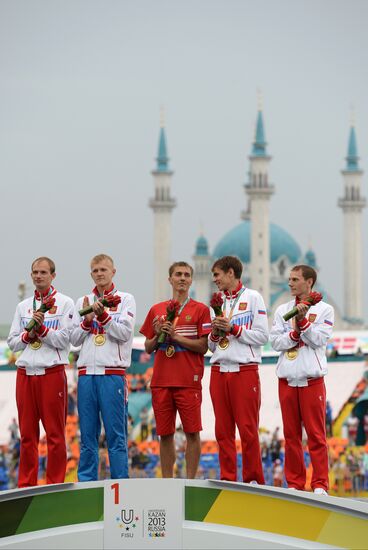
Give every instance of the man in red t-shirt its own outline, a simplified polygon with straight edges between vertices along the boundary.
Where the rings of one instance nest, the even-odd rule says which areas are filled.
[[[171,322],[166,319],[168,301],[155,304],[150,310],[140,331],[146,337],[145,348],[147,353],[155,352],[154,367],[151,383],[152,401],[157,427],[157,432],[160,436],[160,452],[162,476],[166,478],[173,477],[173,470],[176,457],[174,440],[176,413],[179,412],[183,429],[186,435],[187,443],[185,456],[186,460],[187,478],[195,478],[200,458],[200,440],[199,433],[202,429],[201,418],[201,409],[202,393],[201,384],[204,368],[204,355],[208,348],[207,337],[211,330],[210,312],[207,306],[190,298],[189,293],[193,275],[193,268],[185,262],[175,262],[169,269],[169,281],[173,290],[173,299],[180,303],[175,319]],[[166,341],[162,345],[157,342],[161,332],[166,333]]]

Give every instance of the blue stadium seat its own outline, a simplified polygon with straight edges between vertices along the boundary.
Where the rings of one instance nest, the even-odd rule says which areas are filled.
[[[138,424],[140,420],[139,416],[142,409],[146,406],[149,410],[152,406],[151,397],[151,392],[134,392],[129,395],[128,408],[128,412],[131,416],[133,420],[133,424],[134,426]]]

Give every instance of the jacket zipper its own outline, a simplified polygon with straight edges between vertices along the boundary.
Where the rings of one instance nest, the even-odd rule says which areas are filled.
[[[314,353],[316,357],[318,363],[321,371],[322,371],[322,367],[319,360],[317,355],[315,350]]]
[[[117,345],[118,349],[119,359],[122,360],[121,354],[120,351],[120,344],[118,343]]]
[[[61,361],[61,357],[58,349],[56,347],[56,351],[58,355],[60,361]]]
[[[251,351],[253,357],[255,357],[253,350],[251,345],[249,345],[249,347]]]

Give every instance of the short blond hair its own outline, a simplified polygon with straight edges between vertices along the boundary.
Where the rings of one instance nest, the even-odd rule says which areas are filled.
[[[99,263],[106,260],[110,261],[113,267],[114,267],[114,263],[113,258],[106,254],[98,254],[92,258],[90,263],[91,267],[95,264]]]

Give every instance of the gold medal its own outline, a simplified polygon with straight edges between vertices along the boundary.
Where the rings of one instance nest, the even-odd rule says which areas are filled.
[[[37,350],[41,348],[42,344],[43,343],[39,340],[35,340],[35,341],[30,344],[30,345],[33,350]]]
[[[94,344],[97,346],[101,346],[105,344],[106,340],[106,338],[104,334],[98,334],[94,336]]]
[[[219,340],[219,344],[218,345],[221,350],[225,350],[229,347],[230,343],[229,339],[227,337],[223,337]]]
[[[289,360],[295,360],[298,354],[298,350],[297,346],[286,351],[286,355]]]
[[[168,345],[165,352],[167,357],[170,358],[175,354],[175,348],[172,344]]]

